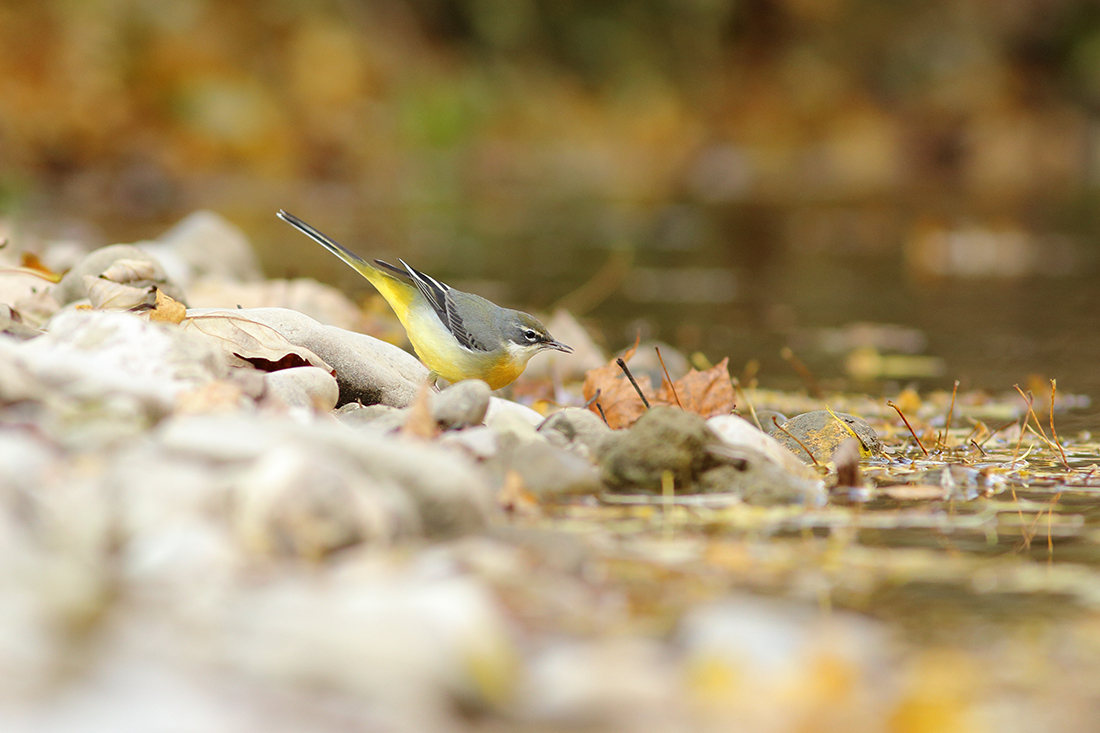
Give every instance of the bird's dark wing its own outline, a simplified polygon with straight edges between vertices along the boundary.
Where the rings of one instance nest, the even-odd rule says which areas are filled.
[[[442,322],[463,346],[474,351],[490,351],[491,347],[479,341],[466,327],[455,306],[453,295],[455,291],[443,283],[411,267],[402,260],[399,260],[406,270],[402,274],[410,278],[432,306]],[[385,263],[380,263],[393,271],[398,269]]]

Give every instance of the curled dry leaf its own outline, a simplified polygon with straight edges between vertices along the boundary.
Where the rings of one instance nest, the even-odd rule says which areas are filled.
[[[728,370],[728,358],[703,372],[693,370],[670,386],[666,381],[654,395],[651,382],[646,375],[635,375],[639,387],[646,395],[651,405],[681,406],[685,410],[707,417],[731,413],[735,406],[735,396]],[[598,401],[609,426],[614,429],[629,427],[647,410],[637,392],[613,359],[609,364],[587,372],[583,390],[585,399],[591,401],[599,390]],[[629,361],[638,347],[637,343],[623,354],[624,361]],[[599,410],[594,402],[590,408],[598,414]]]
[[[123,259],[117,261],[100,275],[102,279],[122,284],[159,279],[156,264],[147,260]]]
[[[167,295],[162,290],[156,289],[156,296],[154,305],[148,314],[151,321],[174,323],[179,324],[186,318],[186,308],[183,304]]]
[[[230,363],[239,366],[251,365],[266,372],[298,366],[317,366],[334,375],[333,368],[311,351],[291,343],[281,334],[269,326],[248,319],[242,316],[223,313],[205,314],[184,319],[181,325],[184,329],[212,339],[230,356]]]
[[[91,276],[84,276],[84,282],[92,308],[99,310],[130,310],[143,307],[151,307],[155,301],[154,286],[139,288],[104,279]]]

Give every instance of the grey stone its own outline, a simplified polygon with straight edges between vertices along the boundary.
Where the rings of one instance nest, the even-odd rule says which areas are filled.
[[[589,410],[578,408],[566,408],[549,416],[538,430],[553,443],[578,448],[587,455],[595,455],[600,445],[612,432],[603,420]]]
[[[358,429],[365,429],[378,433],[389,433],[396,432],[403,428],[408,418],[408,410],[380,404],[370,405],[363,405],[353,402],[344,405],[337,409],[336,416],[339,421],[351,427]]]
[[[273,328],[290,342],[310,350],[334,368],[340,391],[338,405],[356,402],[366,405],[383,404],[398,407],[409,406],[414,400],[429,371],[414,356],[393,345],[370,336],[324,325],[296,311],[280,308],[256,308],[223,311],[243,316]],[[218,309],[196,309],[188,315],[224,312]]]
[[[481,380],[473,379],[459,382],[431,396],[431,414],[441,428],[451,430],[480,424],[484,421],[489,405],[491,393],[489,385]]]
[[[761,451],[746,445],[711,448],[712,454],[721,462],[701,473],[697,483],[698,493],[734,493],[747,503],[757,505],[803,504],[814,506],[822,505],[826,499],[822,480],[790,472]]]
[[[164,233],[154,242],[142,242],[141,246],[160,258],[172,277],[185,287],[197,278],[210,277],[237,282],[256,282],[263,278],[258,259],[247,237],[241,229],[213,211],[201,210],[190,214]]]
[[[617,432],[601,444],[600,462],[604,480],[610,487],[625,490],[642,490],[661,491],[663,474],[670,471],[678,491],[688,491],[702,473],[716,464],[707,448],[721,442],[699,415],[674,408],[658,407],[648,411],[628,430]]]
[[[185,302],[184,295],[178,286],[169,280],[160,262],[153,256],[139,247],[127,244],[117,244],[93,250],[64,276],[54,289],[54,296],[59,304],[64,305],[88,297],[88,289],[84,279],[86,275],[96,279],[117,262],[123,260],[133,260],[151,263],[153,267],[153,277],[146,280],[139,280],[127,283],[136,288],[142,288],[153,284],[171,297],[181,302]]]
[[[0,304],[0,333],[21,340],[25,340],[40,335],[40,331],[24,323],[18,312],[13,310],[10,306],[4,304]]]
[[[528,490],[543,499],[598,493],[602,488],[599,471],[591,462],[573,452],[544,442],[531,441],[515,445],[504,461],[508,468],[517,472]]]
[[[339,388],[335,379],[322,368],[311,366],[302,366],[264,373],[263,377],[265,385],[264,401],[273,400],[282,405],[308,407],[321,412],[331,411],[335,406],[339,396]]]

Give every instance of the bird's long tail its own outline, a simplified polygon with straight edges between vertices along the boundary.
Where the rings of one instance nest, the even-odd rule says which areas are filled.
[[[317,242],[357,271],[377,287],[379,279],[387,276],[382,273],[374,266],[320,231],[297,217],[283,210],[278,210],[277,216]]]

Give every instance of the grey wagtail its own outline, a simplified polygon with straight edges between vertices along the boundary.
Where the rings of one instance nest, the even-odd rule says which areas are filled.
[[[510,384],[522,373],[531,357],[540,351],[550,349],[572,353],[572,348],[553,339],[543,324],[527,313],[500,307],[482,297],[454,289],[415,269],[399,259],[403,269],[378,260],[372,265],[302,220],[280,209],[277,216],[319,243],[365,277],[387,301],[404,327],[417,355],[430,370],[430,380],[441,378],[452,383],[465,379],[476,378],[485,381],[494,390]]]

